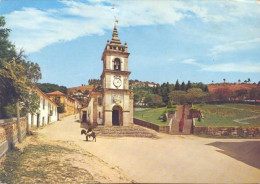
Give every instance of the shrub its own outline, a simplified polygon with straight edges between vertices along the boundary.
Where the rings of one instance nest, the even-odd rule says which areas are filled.
[[[163,119],[162,117],[163,122],[166,122],[167,121],[167,117],[166,114],[163,114]]]

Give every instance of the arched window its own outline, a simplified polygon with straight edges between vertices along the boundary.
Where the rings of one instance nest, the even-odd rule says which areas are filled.
[[[116,58],[114,61],[114,70],[121,70],[121,63],[119,58]]]

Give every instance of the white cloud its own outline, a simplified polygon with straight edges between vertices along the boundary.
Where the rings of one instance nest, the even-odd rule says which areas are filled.
[[[260,63],[253,62],[249,62],[225,63],[214,64],[208,65],[202,64],[196,61],[196,59],[186,59],[179,62],[182,63],[198,66],[199,67],[201,71],[218,72],[231,72],[248,73],[260,73]]]
[[[259,73],[260,71],[260,63],[226,63],[222,64],[217,64],[213,65],[205,66],[200,69],[203,71],[222,72],[232,72],[249,73]]]
[[[225,52],[229,52],[242,50],[246,50],[254,47],[260,44],[260,38],[253,38],[255,39],[241,41],[237,41],[221,45],[214,46],[211,50],[211,52],[214,56],[215,55]]]
[[[159,3],[158,1],[125,1],[101,0],[95,1],[91,0],[86,3],[73,1],[58,1],[66,6],[65,7],[53,9],[41,10],[34,8],[24,8],[18,11],[14,11],[6,15],[7,23],[7,27],[12,28],[11,38],[18,47],[22,47],[28,52],[35,52],[40,50],[46,46],[56,42],[73,40],[81,36],[85,36],[95,34],[103,34],[108,29],[112,29],[114,18],[115,16],[119,17],[119,26],[123,27],[145,25],[169,24],[173,25],[177,22],[185,18],[190,18],[191,16],[195,16],[205,22],[224,22],[233,20],[233,17],[220,11],[212,12],[206,3],[198,3],[196,4],[191,2],[187,3],[179,1],[164,1]],[[238,6],[234,6],[236,11],[237,7]],[[115,6],[115,10],[111,8]],[[243,9],[246,11],[249,9]]]

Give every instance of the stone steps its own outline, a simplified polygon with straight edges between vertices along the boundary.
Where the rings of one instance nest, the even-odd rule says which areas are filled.
[[[114,126],[110,127],[104,126],[99,126],[93,129],[93,131],[99,136],[119,137],[140,137],[153,138],[157,138],[156,132],[154,131],[148,130],[144,128],[137,126]]]

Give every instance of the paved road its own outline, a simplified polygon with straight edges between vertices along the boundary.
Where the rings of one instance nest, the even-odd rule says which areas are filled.
[[[95,155],[104,161],[121,169],[124,175],[128,178],[138,182],[150,182],[191,183],[256,183],[260,182],[260,140],[246,139],[213,139],[199,138],[191,135],[187,136],[183,135],[172,135],[160,134],[160,139],[138,138],[113,138],[97,137],[97,142],[88,142],[84,141],[85,137],[80,135],[79,123],[75,122],[74,115],[45,128],[40,131],[48,140],[64,140],[71,141],[79,146],[83,149]]]

